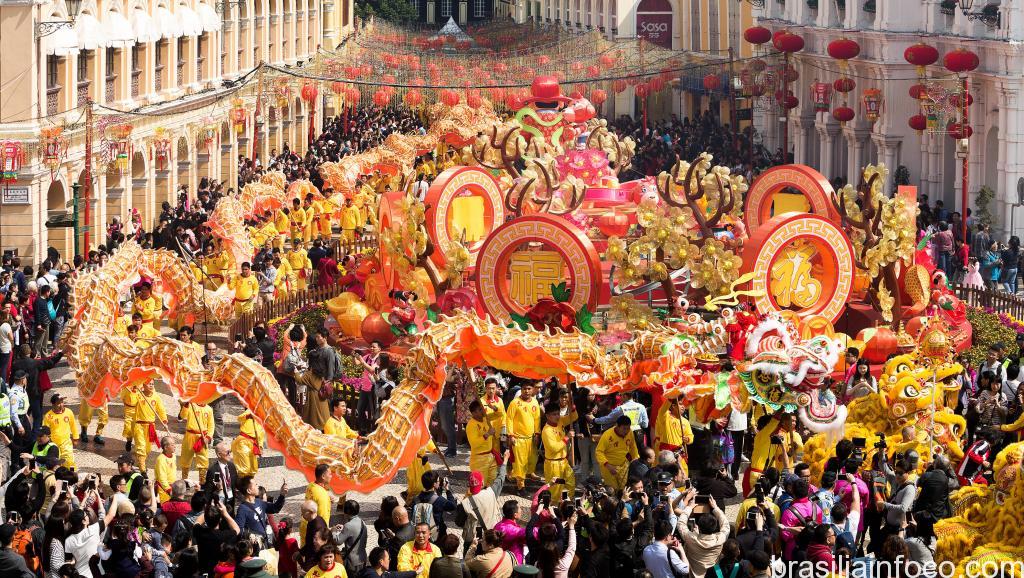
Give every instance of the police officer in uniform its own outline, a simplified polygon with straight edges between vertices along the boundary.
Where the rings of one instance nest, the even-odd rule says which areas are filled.
[[[28,448],[28,442],[26,439],[26,433],[30,430],[31,422],[29,418],[30,403],[26,388],[27,380],[27,373],[23,370],[16,370],[12,377],[13,383],[9,389],[7,395],[11,402],[12,412],[12,424],[14,421],[15,415],[22,429],[20,430],[15,429],[16,436],[13,438],[16,446],[21,450]]]
[[[118,475],[122,476],[126,481],[126,493],[129,499],[134,502],[137,499],[142,487],[146,485],[146,478],[144,474],[135,467],[134,457],[130,454],[122,454],[117,460]]]
[[[50,428],[47,426],[41,426],[36,442],[32,446],[30,455],[21,457],[29,457],[35,459],[37,466],[44,470],[56,467],[60,460],[60,452],[59,448],[50,438]]]
[[[4,387],[0,392],[0,463],[2,463],[2,468],[0,472],[8,472],[12,456],[11,445],[15,438],[15,434],[24,435],[24,430],[14,409],[12,401]]]

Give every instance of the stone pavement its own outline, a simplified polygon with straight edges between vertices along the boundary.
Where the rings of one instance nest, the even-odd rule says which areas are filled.
[[[124,413],[122,404],[118,398],[109,403],[110,420],[104,431],[105,446],[99,446],[92,441],[96,426],[95,418],[89,429],[89,442],[85,444],[76,441],[75,456],[80,471],[100,473],[104,481],[116,473],[115,459],[124,452],[124,440],[121,435]],[[290,515],[297,524],[299,517],[299,509],[308,482],[303,474],[285,467],[283,454],[273,449],[265,447],[256,481],[268,490],[269,497],[276,497],[282,483],[287,482],[289,489],[284,514]],[[378,516],[381,500],[386,496],[397,496],[401,504],[400,492],[406,489],[405,470],[401,470],[393,481],[367,494],[351,492],[346,496],[360,503],[360,515],[369,527]],[[63,361],[58,367],[49,372],[55,388],[45,396],[44,412],[48,410],[48,394],[57,391],[67,397],[67,406],[77,413],[80,397],[70,369]],[[180,406],[164,382],[156,381],[156,390],[163,400],[169,419],[170,434],[180,446],[185,424],[176,419]],[[454,473],[451,477],[451,489],[458,500],[466,494],[468,474],[468,446],[462,446],[457,458],[447,460]],[[224,422],[226,439],[232,439],[238,432],[237,417],[244,409],[233,396],[225,402]],[[506,483],[505,492],[498,501],[503,504],[507,499],[515,499],[528,507],[529,499],[509,493],[510,485]],[[433,470],[443,474],[444,468],[436,454],[429,457]],[[727,517],[733,521],[738,510],[737,501],[726,507]],[[377,537],[371,526],[368,535],[368,548],[376,545]],[[148,464],[150,478],[157,451],[150,452]],[[223,349],[227,345],[223,340],[224,335],[212,335]],[[456,528],[449,517],[450,531],[461,534],[461,528]],[[198,482],[198,473],[192,472],[190,477],[193,482]],[[158,427],[159,436],[166,434]],[[199,328],[197,338],[203,336]],[[536,489],[536,485],[526,487]]]

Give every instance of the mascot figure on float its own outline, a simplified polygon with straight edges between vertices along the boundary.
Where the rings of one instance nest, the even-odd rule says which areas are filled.
[[[531,96],[525,100],[525,106],[516,113],[515,120],[522,128],[522,133],[528,144],[537,139],[540,143],[552,146],[560,150],[566,150],[583,131],[583,126],[597,115],[593,105],[585,98],[571,98],[563,95],[556,76],[536,76],[531,87]]]

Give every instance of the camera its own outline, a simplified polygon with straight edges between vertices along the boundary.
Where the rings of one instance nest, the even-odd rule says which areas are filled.
[[[759,509],[756,507],[752,507],[747,510],[746,517],[746,521],[745,525],[749,528],[754,528],[756,525],[757,516],[759,513]]]
[[[580,497],[575,497],[574,501],[574,505],[577,510],[580,510],[582,507],[582,498]]]
[[[874,448],[880,450],[886,450],[887,446],[884,432],[879,432],[876,434],[880,440],[874,444]]]
[[[710,504],[711,496],[709,495],[697,495],[695,498],[695,504],[701,504],[708,505]]]
[[[568,501],[569,497],[569,493],[566,489],[561,492],[561,501],[563,502]]]
[[[643,497],[643,492],[636,491],[632,491],[630,495],[631,500],[639,500]]]
[[[774,434],[770,436],[770,441],[772,445],[783,445],[783,440],[782,436],[777,434]]]

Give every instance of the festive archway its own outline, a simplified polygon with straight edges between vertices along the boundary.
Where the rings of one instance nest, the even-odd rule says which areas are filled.
[[[831,200],[835,190],[824,175],[809,166],[797,164],[775,166],[761,174],[753,183],[747,193],[744,206],[744,220],[748,230],[755,231],[772,217],[775,196],[787,188],[795,190],[803,194],[809,206],[809,212],[827,217],[831,222],[839,222]]]
[[[759,294],[754,301],[760,314],[792,311],[802,318],[819,315],[835,323],[843,312],[852,292],[855,265],[853,247],[845,232],[827,216],[802,213],[788,213],[773,217],[754,231],[744,250],[742,273],[754,273],[750,288]]]
[[[586,305],[590,311],[596,310],[601,289],[602,278],[600,258],[592,242],[576,227],[561,217],[547,214],[536,214],[518,218],[499,227],[486,239],[477,257],[476,288],[480,303],[490,317],[501,323],[511,322],[511,313],[521,314],[541,296],[549,296],[550,286],[565,281],[571,291],[570,305],[579,312]],[[539,245],[544,251],[520,251],[521,247],[530,244]],[[513,279],[509,282],[510,272]]]

